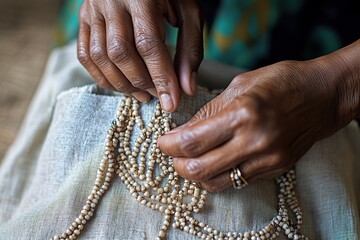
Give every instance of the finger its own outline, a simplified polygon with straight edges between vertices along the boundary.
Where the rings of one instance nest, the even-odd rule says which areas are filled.
[[[137,50],[144,61],[146,65],[156,89],[163,109],[168,112],[172,112],[176,110],[179,102],[179,87],[177,79],[170,56],[165,45],[165,34],[163,24],[160,20],[162,17],[162,13],[158,10],[156,5],[151,1],[145,1],[138,4],[132,4],[131,7],[132,18],[134,29],[135,43]],[[140,9],[148,9],[147,13]]]
[[[100,70],[97,66],[92,60],[90,56],[89,46],[90,44],[90,28],[88,24],[81,21],[80,20],[79,28],[79,32],[77,46],[77,55],[80,62],[83,65],[93,78],[99,85],[102,88],[114,90],[114,89]]]
[[[233,136],[235,129],[241,127],[241,123],[245,116],[242,111],[238,111],[238,108],[236,104],[230,105],[225,109],[223,109],[222,98],[218,97],[207,104],[199,110],[193,118],[187,124],[175,129],[158,139],[158,144],[160,148],[165,154],[176,157],[193,157],[198,156],[213,148],[222,144]]]
[[[117,8],[112,8],[110,11],[106,12],[106,25],[107,53],[109,58],[131,83],[136,89],[147,90],[151,94],[156,96],[156,92],[155,88],[145,64],[136,50],[134,40],[131,16],[127,13],[120,14],[116,12],[112,12]]]
[[[230,169],[215,177],[204,182],[201,182],[202,187],[206,189],[207,191],[212,192],[217,192],[222,191],[231,186],[232,186],[232,184],[230,176],[230,171],[232,171],[232,169]],[[282,175],[285,171],[282,169],[276,169],[264,170],[263,172],[257,173],[251,173],[247,172],[247,170],[241,167],[241,164],[240,166],[238,166],[241,172],[242,177],[246,180],[248,184],[250,184],[255,181],[261,179],[273,179]],[[252,160],[249,160],[245,162],[252,162]],[[250,176],[248,176],[252,174],[254,175]]]
[[[217,176],[204,182],[201,182],[202,187],[206,189],[207,191],[212,192],[218,192],[222,191],[231,186],[231,183],[229,175],[230,175],[229,171],[226,171]]]
[[[242,162],[255,156],[253,149],[247,145],[245,138],[241,139],[242,140],[234,138],[226,143],[196,158],[173,158],[174,166],[179,175],[187,179],[199,182],[203,182],[208,180],[238,165]]]
[[[212,117],[181,128],[181,129],[169,133],[158,139],[158,144],[161,150],[167,155],[177,157],[196,157],[222,144],[233,136],[233,129],[231,126],[232,118],[230,114],[226,114],[226,112],[222,112],[219,114]]]
[[[114,65],[108,57],[107,53],[106,42],[106,28],[105,23],[103,19],[95,18],[91,23],[90,48],[90,56],[93,61],[98,67],[101,70],[103,74],[117,91],[129,94],[134,93],[137,98],[141,101],[144,102],[148,100],[150,96],[147,94],[142,94],[142,92],[131,85],[130,83],[120,70]]]
[[[220,95],[215,98],[206,104],[199,110],[196,113],[189,121],[173,129],[165,134],[172,134],[180,132],[180,130],[187,129],[185,128],[194,125],[195,123],[200,121],[211,117],[217,114],[223,110],[226,104],[226,99],[223,98],[223,95]]]
[[[199,7],[195,1],[191,0],[185,0],[181,1],[177,1],[178,8],[179,28],[176,53],[175,58],[175,66],[178,78],[179,78],[180,84],[185,93],[189,95],[194,95],[196,91],[196,77],[199,66],[203,58],[203,29],[204,21]]]
[[[274,179],[281,176],[283,174],[288,170],[280,169],[274,169],[261,173],[259,173],[255,175],[250,178],[249,177],[249,182],[253,182],[257,180],[264,179]]]
[[[288,170],[292,166],[287,158],[283,154],[277,153],[272,153],[270,154],[265,154],[261,156],[257,156],[256,158],[250,159],[241,163],[239,167],[246,178],[250,182],[260,179],[271,179],[279,176]]]

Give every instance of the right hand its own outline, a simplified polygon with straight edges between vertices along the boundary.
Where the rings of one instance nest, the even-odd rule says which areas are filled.
[[[284,61],[252,71],[238,75],[223,92],[200,109],[194,117],[186,124],[174,129],[158,139],[157,144],[166,155],[172,156],[175,169],[179,175],[186,179],[198,182],[209,191],[219,191],[231,186],[229,174],[234,167],[238,167],[241,171],[243,177],[250,183],[258,179],[273,179],[288,171],[310,148],[317,141],[331,135],[346,125],[353,119],[360,115],[360,77],[358,63],[360,48],[355,48],[340,57],[334,54],[313,60],[305,61]]]
[[[80,10],[79,16],[80,20],[80,28],[78,40],[78,58],[82,64],[101,87],[118,91],[134,97],[143,102],[148,101],[151,95],[158,97],[164,110],[168,112],[174,112],[179,104],[180,87],[187,95],[193,95],[196,90],[196,72],[201,62],[203,55],[203,38],[202,34],[203,23],[199,7],[195,0],[154,0],[150,1],[136,0],[85,0]],[[165,44],[165,31],[162,18],[165,17],[170,24],[179,28],[179,33],[174,67],[169,53]]]

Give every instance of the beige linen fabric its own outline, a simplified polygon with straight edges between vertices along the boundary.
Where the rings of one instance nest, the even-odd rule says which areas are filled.
[[[92,81],[76,60],[75,45],[72,44],[62,49],[55,50],[51,57],[41,85],[33,101],[18,137],[8,152],[0,168],[0,239],[47,239],[66,230],[78,214],[93,186],[97,168],[103,153],[106,132],[115,116],[116,111],[122,95],[114,96],[102,91],[95,85],[89,85]],[[303,233],[311,239],[360,239],[359,220],[357,200],[359,199],[360,132],[355,123],[351,124],[331,137],[317,143],[311,149],[296,165],[298,182],[296,190],[304,216]],[[141,205],[131,196],[116,175],[109,190],[102,199],[94,216],[87,225],[80,239],[154,239],[157,235],[163,220],[162,214]],[[209,194],[205,207],[196,217],[223,231],[243,231],[262,228],[275,216],[277,208],[277,188],[274,182],[270,180],[257,182],[242,190],[238,191],[231,189],[215,194]],[[215,96],[202,87],[195,98],[182,97],[180,108],[172,117],[179,124],[186,122],[200,107]],[[141,107],[141,113],[146,123],[152,115],[157,100],[152,101]],[[168,239],[194,239],[190,235],[170,228]]]

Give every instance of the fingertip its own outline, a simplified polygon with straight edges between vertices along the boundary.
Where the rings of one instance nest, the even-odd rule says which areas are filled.
[[[180,89],[177,87],[176,91],[173,91],[172,95],[170,96],[172,96],[172,100],[174,105],[173,107],[173,111],[170,112],[172,112],[176,111],[176,110],[178,107],[180,99]]]
[[[160,102],[163,109],[165,111],[170,113],[174,111],[175,110],[174,107],[175,106],[173,101],[171,97],[168,93],[162,93],[160,96]]]
[[[157,147],[159,147],[162,152],[167,155],[169,155],[169,152],[167,151],[166,144],[166,137],[165,135],[160,137],[159,136],[157,143]]]
[[[190,85],[191,93],[188,95],[192,96],[196,94],[197,88],[197,74],[194,70],[191,74],[190,79]]]
[[[178,70],[180,85],[185,94],[189,96],[194,96],[197,90],[197,74],[196,70],[191,70],[190,66],[185,66],[181,64],[186,64],[181,62]]]

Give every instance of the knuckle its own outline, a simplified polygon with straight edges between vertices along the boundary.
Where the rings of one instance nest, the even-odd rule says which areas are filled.
[[[199,161],[193,160],[191,161],[189,161],[184,167],[184,173],[183,173],[185,178],[190,180],[197,181],[204,181],[205,179],[204,172],[202,167]]]
[[[136,88],[141,89],[145,89],[151,87],[151,85],[146,81],[144,77],[136,76],[138,77],[132,77],[131,80],[130,79],[132,85]]]
[[[278,140],[280,132],[279,123],[277,119],[276,113],[269,107],[264,105],[263,101],[259,98],[255,96],[246,96],[238,100],[235,104],[235,112],[237,110],[235,118],[241,119],[239,124],[245,124],[250,135],[252,150],[258,153],[260,153],[271,148]]]
[[[153,79],[152,79],[156,89],[159,91],[157,92],[167,92],[170,84],[170,81],[168,77],[164,75],[156,75],[158,76],[153,76]]]
[[[199,149],[200,147],[196,139],[196,135],[191,131],[185,131],[187,132],[183,132],[180,136],[180,142],[182,143],[180,146],[180,150],[183,155],[187,157],[195,156],[198,151],[199,153]]]
[[[86,2],[89,6],[90,8],[98,10],[100,6],[99,4],[102,3],[97,0],[86,0],[88,1],[83,1]]]
[[[109,41],[110,44],[108,46],[107,53],[111,61],[115,63],[115,64],[119,64],[127,62],[131,59],[130,49],[130,45],[124,41],[119,39],[120,38],[114,38]]]
[[[272,138],[269,136],[270,135],[262,131],[260,133],[256,134],[255,133],[254,140],[253,144],[254,152],[260,153],[270,148],[272,144]],[[256,136],[256,135],[260,135],[261,136]]]
[[[251,98],[249,98],[245,97],[240,99],[238,97],[236,102],[235,100],[235,107],[239,109],[240,109],[239,113],[242,120],[248,123],[256,123],[259,117],[255,101]]]
[[[262,122],[258,121],[259,116],[251,100],[249,100],[244,97],[236,97],[229,106],[227,114],[228,120],[229,125],[230,129],[236,129],[240,127],[245,124],[246,125],[250,128],[255,130],[258,125],[255,124],[260,123]]]
[[[119,81],[113,84],[113,85],[116,90],[120,92],[128,92],[129,89],[126,88],[126,84],[123,83],[123,81]]]
[[[229,84],[231,85],[235,85],[235,86],[239,84],[240,83],[244,82],[248,79],[244,76],[247,74],[238,74],[240,75],[236,75],[233,79],[233,81]]]
[[[79,14],[78,15],[80,20],[87,20],[88,16],[87,7],[87,1],[84,1],[79,10]]]
[[[254,96],[242,95],[241,97],[237,97],[234,101],[232,111],[236,113],[236,118],[241,120],[241,122],[246,124],[256,129],[261,129],[267,127],[274,127],[274,125],[276,118],[272,109],[267,106],[260,97]]]
[[[241,92],[239,93],[243,94],[248,92],[255,83],[256,85],[256,79],[255,79],[251,76],[248,75],[250,74],[246,72],[238,75],[233,78],[229,85],[230,87],[230,89],[243,89],[239,91]]]
[[[91,59],[87,50],[84,46],[79,46],[77,52],[77,57],[79,61],[83,66],[87,67],[91,61]]]
[[[100,65],[104,63],[106,58],[104,52],[105,54],[105,52],[102,46],[97,42],[90,44],[90,56],[92,60],[96,63]]]
[[[145,57],[154,56],[155,54],[155,56],[159,54],[162,42],[157,38],[148,34],[144,33],[142,33],[138,35],[137,34],[135,42],[136,46],[137,49],[140,54],[141,55]]]

